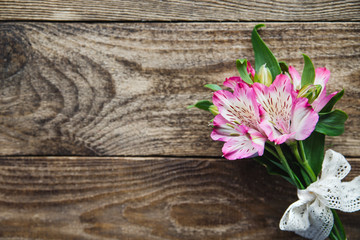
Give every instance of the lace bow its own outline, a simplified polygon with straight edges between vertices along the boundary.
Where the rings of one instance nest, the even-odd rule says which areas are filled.
[[[335,209],[347,212],[352,212],[360,210],[360,175],[350,182],[340,182],[350,171],[351,167],[343,155],[332,150],[328,150],[325,155],[322,170],[321,177],[316,181],[310,185],[304,190],[298,190],[298,196],[299,200],[290,205],[284,214],[280,222],[280,230],[293,231],[297,234],[308,239],[323,240],[328,237],[332,229],[334,221],[331,209]]]

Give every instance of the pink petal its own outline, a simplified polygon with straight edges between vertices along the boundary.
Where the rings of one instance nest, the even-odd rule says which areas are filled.
[[[330,77],[330,71],[325,68],[317,68],[315,71],[315,79],[314,84],[323,86],[322,87],[322,89],[318,97],[312,104],[313,109],[317,112],[320,112],[321,110],[330,100],[337,92],[335,92],[327,96],[326,95],[326,85]]]
[[[296,99],[296,93],[293,89],[293,86],[289,78],[285,75],[282,74],[277,76],[272,85],[268,87],[262,84],[254,83],[253,86],[258,101],[261,105],[263,111],[259,111],[264,115],[262,120],[259,126],[262,130],[266,134],[270,141],[280,144],[284,142],[288,139],[294,136],[294,133],[290,129],[291,118],[293,99]]]
[[[258,150],[252,144],[252,142],[250,138],[246,136],[241,136],[232,139],[225,143],[222,149],[225,158],[229,160],[233,160],[252,157],[258,154]]]
[[[249,61],[247,61],[247,72],[251,74],[252,78],[254,78],[255,72],[255,70],[251,65]]]
[[[223,109],[232,103],[230,102],[233,98],[233,94],[230,92],[226,90],[219,90],[213,93],[213,99],[212,97],[213,103],[216,107],[217,106],[220,113],[227,109]]]
[[[294,88],[296,89],[294,90],[300,90],[301,88],[301,77],[299,73],[294,67],[290,66],[289,67],[289,73],[292,79]]]
[[[330,71],[328,70],[324,67],[325,68],[317,68],[315,71],[315,79],[314,84],[317,85],[321,85],[323,89],[325,88],[326,84],[330,77]]]
[[[254,129],[250,129],[249,128],[248,133],[250,136],[252,143],[252,144],[257,150],[259,156],[262,156],[264,152],[265,143],[267,140],[267,139],[263,134],[258,131]]]
[[[331,93],[330,95],[326,96],[326,87],[324,90],[312,104],[311,104],[315,112],[320,112],[331,99],[334,95],[335,96],[338,92]]]
[[[234,137],[235,134],[240,135],[240,134],[235,128],[235,126],[232,127],[232,124],[231,124],[224,118],[219,114],[214,118],[213,126],[214,124],[214,126],[213,130],[211,134],[211,138],[216,141],[227,141]]]
[[[237,76],[232,76],[234,77],[226,78],[226,79],[223,84],[225,86],[230,88],[234,90],[236,85],[241,82],[243,82],[243,80],[241,78]]]
[[[240,83],[234,88],[234,93],[224,90],[220,90],[215,92],[213,96],[213,102],[215,106],[217,106],[220,113],[226,120],[232,123],[236,123],[239,125],[245,124],[249,127],[254,127],[258,124],[259,120],[259,110],[258,105],[255,98],[255,94],[252,88],[251,88],[245,84]]]
[[[227,121],[219,115],[216,115],[214,122],[214,129],[211,135],[212,139],[226,142],[223,147],[223,153],[226,158],[230,160],[245,158],[257,155],[263,155],[265,143],[267,139],[261,133],[254,129],[249,128],[244,125],[240,125],[235,127],[231,127]]]
[[[297,94],[293,91],[293,85],[292,85],[290,80],[287,75],[281,74],[275,78],[275,79],[273,83],[268,87],[263,84],[257,83],[255,83],[252,85],[255,91],[256,95],[257,98],[262,97],[269,97],[269,93],[276,92],[285,92],[289,93],[295,98]],[[278,96],[281,97],[283,96]]]
[[[319,118],[318,114],[316,113],[308,103],[308,100],[305,98],[297,98],[294,103],[293,107],[293,111],[291,121],[291,131],[296,133],[295,134],[293,138],[296,140],[303,140],[310,136],[311,134],[314,130]]]
[[[225,125],[229,123],[230,122],[226,120],[222,115],[219,114],[215,116],[213,123],[214,126],[220,126]]]
[[[295,134],[294,132],[286,134],[286,133],[284,134],[275,129],[273,124],[272,124],[268,121],[264,121],[260,123],[260,127],[265,133],[269,140],[277,144],[281,144],[288,140],[289,139],[291,139]]]
[[[298,95],[294,92],[294,88],[293,85],[292,85],[290,80],[287,75],[281,74],[275,78],[275,79],[273,83],[270,87],[270,88],[273,92],[275,90],[276,92],[276,88],[282,88],[282,92],[286,92],[292,94],[296,94],[292,96],[295,97]]]

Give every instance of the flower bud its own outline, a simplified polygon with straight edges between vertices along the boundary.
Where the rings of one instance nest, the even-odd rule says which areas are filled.
[[[258,78],[256,82],[258,82],[267,86],[270,86],[272,83],[272,76],[270,71],[269,68],[266,67],[266,64],[265,64],[261,66],[257,75]]]
[[[319,95],[322,89],[322,86],[320,85],[314,85],[310,84],[312,85],[306,85],[301,88],[298,94],[298,98],[300,97],[307,98],[309,104],[313,103],[314,101]]]
[[[217,115],[219,114],[218,108],[214,105],[211,105],[209,108],[209,110],[212,114],[216,116]]]

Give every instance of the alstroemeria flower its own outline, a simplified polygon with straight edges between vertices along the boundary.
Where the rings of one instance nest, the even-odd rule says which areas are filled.
[[[286,75],[280,74],[269,87],[259,83],[254,83],[253,88],[256,94],[256,100],[260,103],[261,107],[264,111],[264,120],[260,124],[261,129],[265,132],[269,140],[277,144],[281,144],[288,140],[305,140],[314,130],[319,117],[317,113],[309,106],[307,98],[297,98],[297,93],[293,90],[293,86],[290,80]]]
[[[335,209],[347,212],[354,212],[360,210],[360,176],[356,177],[350,182],[340,182],[350,172],[351,166],[341,154],[329,149],[325,155],[324,161],[322,167],[321,177],[315,182],[311,184],[304,190],[298,190],[298,196],[299,200],[290,205],[284,214],[280,222],[280,230],[293,231],[297,234],[308,239],[319,240],[325,240],[329,235],[334,223],[333,215],[330,209]]]
[[[320,85],[322,88],[320,93],[318,97],[313,102],[311,105],[316,112],[320,112],[323,107],[328,103],[333,96],[337,94],[337,92],[332,93],[328,95],[326,95],[326,84],[330,77],[330,71],[325,68],[317,68],[315,71],[315,76],[314,85]],[[300,90],[301,86],[301,77],[299,73],[294,67],[290,66],[289,67],[289,73],[293,81],[293,83],[295,90]]]
[[[245,158],[261,155],[263,154],[266,138],[259,129],[259,125],[261,122],[261,111],[256,100],[254,90],[241,80],[235,84],[228,84],[235,89],[233,93],[226,90],[220,90],[215,92],[213,96],[213,102],[219,111],[219,115],[216,116],[213,123],[214,129],[211,135],[212,139],[226,142],[222,150],[225,157],[230,160]],[[235,81],[240,80],[234,78]]]

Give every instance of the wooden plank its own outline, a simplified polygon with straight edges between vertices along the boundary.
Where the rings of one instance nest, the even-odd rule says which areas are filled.
[[[3,46],[1,68],[0,109],[0,155],[116,155],[121,156],[163,155],[186,156],[221,156],[221,143],[212,141],[209,136],[212,129],[207,125],[212,116],[202,111],[184,108],[198,100],[211,97],[211,92],[202,86],[207,83],[222,84],[224,79],[237,74],[234,62],[238,58],[247,58],[253,63],[250,34],[254,24],[214,23],[117,23],[110,24],[59,23],[1,23],[0,28],[0,45]],[[272,23],[260,33],[278,58],[292,64],[298,69],[302,69],[302,53],[307,53],[318,67],[326,66],[333,73],[329,82],[328,93],[345,88],[346,92],[338,107],[349,114],[345,134],[340,137],[329,138],[328,145],[347,156],[360,156],[359,110],[360,74],[360,23]]]
[[[286,209],[296,198],[296,189],[279,177],[268,175],[263,167],[251,160],[231,161],[218,159],[188,158],[143,158],[55,157],[1,157],[0,162],[0,239],[20,238],[35,239],[189,239],[302,239],[289,232],[283,232],[278,229],[279,220]],[[359,239],[360,235],[360,212],[340,215],[350,239]],[[350,178],[360,174],[360,159],[349,159],[353,167]]]
[[[181,0],[162,1],[154,0],[143,1],[139,0],[105,0],[101,1],[95,0],[64,1],[54,0],[39,1],[35,0],[4,0],[0,2],[0,20],[21,20],[80,21],[195,21],[360,21],[360,5],[358,1],[350,0],[315,0],[310,2],[306,2],[299,0],[283,1],[279,0],[271,1],[257,1],[253,0],[245,1],[234,0],[220,1],[211,1],[201,0],[197,1]]]

